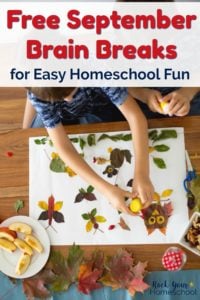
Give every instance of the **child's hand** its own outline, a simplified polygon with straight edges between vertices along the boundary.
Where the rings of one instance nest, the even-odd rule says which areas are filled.
[[[168,94],[164,97],[163,97],[162,101],[168,102],[168,114],[171,116],[175,115],[176,116],[184,116],[188,114],[190,110],[190,105],[191,99],[192,99],[188,93],[184,92],[184,89],[181,88],[181,89],[174,91]]]
[[[126,213],[132,215],[134,215],[129,209],[126,204],[125,199],[126,198],[131,198],[133,197],[133,194],[120,188],[116,186],[110,186],[110,187],[105,194],[110,204],[117,210],[121,212]],[[136,194],[134,195],[135,197],[136,195]]]
[[[142,176],[144,175],[138,176],[137,175],[134,177],[133,186],[133,193],[134,195],[139,197],[140,198],[143,205],[143,208],[145,208],[149,206],[153,200],[154,190],[154,188],[149,178],[149,177]]]
[[[151,111],[153,112],[157,112],[158,113],[163,114],[163,112],[160,106],[160,102],[163,101],[162,98],[162,96],[160,92],[156,90],[153,90],[149,89],[147,96],[146,103]]]

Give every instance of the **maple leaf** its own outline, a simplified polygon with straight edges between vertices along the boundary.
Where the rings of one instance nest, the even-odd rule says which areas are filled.
[[[169,203],[165,204],[167,203],[164,204],[163,208],[165,212],[168,217],[172,215],[173,209],[172,204],[170,201]]]
[[[117,254],[113,256],[108,258],[108,261],[106,265],[108,270],[109,270],[113,278],[119,283],[122,288],[126,288],[129,284],[129,283],[133,278],[134,275],[133,274],[131,271],[133,264],[133,260],[132,256],[128,251],[121,249],[117,252]]]
[[[121,284],[118,282],[112,277],[111,273],[107,273],[107,274],[100,278],[99,281],[102,282],[103,285],[108,286],[112,288],[112,290],[116,290],[120,288],[121,288]]]
[[[135,277],[139,279],[143,279],[144,275],[146,272],[145,268],[147,267],[147,262],[138,262],[133,268],[132,270],[134,274]]]
[[[23,290],[28,300],[32,300],[36,298],[48,298],[50,295],[50,293],[46,286],[52,282],[55,276],[51,270],[44,269],[44,270],[40,272],[40,273],[33,277],[29,278],[23,280],[22,283]]]
[[[102,271],[97,269],[92,270],[91,262],[87,264],[84,264],[80,266],[80,269],[78,277],[78,290],[83,293],[86,294],[88,294],[93,290],[101,288],[101,284],[97,282],[97,281],[102,273]]]
[[[74,244],[70,247],[67,259],[67,269],[70,274],[72,282],[75,282],[76,280],[79,269],[79,267],[83,259],[83,257],[84,251],[78,246]]]
[[[143,292],[150,287],[149,286],[149,285],[144,282],[143,279],[139,278],[133,278],[128,288],[128,290],[131,296],[134,296],[135,294],[135,292]]]

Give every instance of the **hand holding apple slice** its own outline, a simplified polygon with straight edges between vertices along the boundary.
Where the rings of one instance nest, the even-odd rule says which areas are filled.
[[[16,274],[21,275],[26,271],[30,263],[31,259],[30,255],[26,254],[28,253],[23,253],[19,259],[15,270]]]
[[[15,231],[11,230],[7,227],[0,227],[0,238],[4,238],[12,242],[16,239],[14,238],[17,238],[17,233]]]
[[[0,248],[1,248],[7,251],[12,253],[13,252],[16,250],[16,245],[12,242],[3,238],[0,238]]]
[[[31,234],[32,232],[32,228],[27,224],[19,222],[15,222],[17,223],[13,223],[9,225],[9,229],[11,230],[15,230],[14,231],[26,234]]]

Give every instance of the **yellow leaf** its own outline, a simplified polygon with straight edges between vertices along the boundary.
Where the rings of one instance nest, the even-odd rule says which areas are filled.
[[[163,191],[161,195],[161,198],[169,197],[172,193],[174,191],[171,189],[167,189]]]
[[[79,268],[78,276],[78,280],[79,279],[83,278],[90,274],[92,270],[91,271],[91,266],[87,264],[81,264]]]
[[[54,211],[58,211],[62,208],[63,204],[63,201],[59,201],[55,203],[54,206]]]
[[[111,148],[113,147],[110,147],[106,150],[110,153],[111,153],[113,149]]]
[[[93,227],[93,223],[90,221],[88,221],[86,225],[86,231],[89,232],[91,231]]]
[[[51,158],[54,159],[58,158],[59,157],[57,153],[53,152],[51,154]]]
[[[106,222],[107,220],[102,216],[95,216],[96,221],[100,223]]]
[[[153,200],[159,202],[160,200],[160,195],[156,192],[154,192],[153,196]]]
[[[68,173],[69,177],[72,177],[77,175],[68,165],[65,169],[65,172]]]
[[[48,210],[48,206],[47,202],[43,201],[39,201],[38,204],[39,207],[43,210]]]
[[[154,147],[149,146],[149,153],[151,153],[156,149]]]

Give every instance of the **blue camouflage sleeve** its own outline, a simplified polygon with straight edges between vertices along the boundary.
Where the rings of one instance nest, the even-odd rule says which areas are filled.
[[[56,104],[48,101],[43,101],[39,99],[32,93],[28,92],[28,98],[31,102],[37,113],[40,117],[43,123],[46,128],[53,128],[57,126],[61,121],[59,114],[56,107]]]
[[[101,87],[102,90],[107,96],[111,101],[111,102],[117,106],[118,106],[124,103],[128,95],[128,93],[127,88],[123,87]]]

